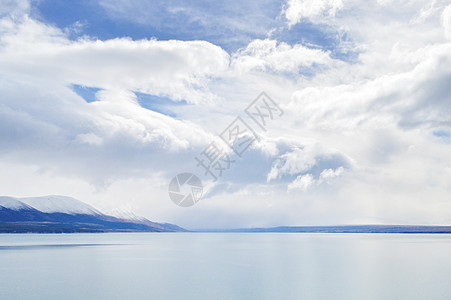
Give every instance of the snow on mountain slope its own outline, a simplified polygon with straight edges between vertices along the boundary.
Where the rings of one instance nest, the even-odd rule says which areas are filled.
[[[109,215],[122,219],[132,220],[137,221],[141,221],[146,220],[145,218],[135,215],[134,213],[128,210],[121,209],[117,208],[113,209],[111,209],[107,211],[105,211],[105,214]]]
[[[2,206],[2,207],[14,210],[31,209],[32,207],[20,201],[16,198],[4,196],[0,196],[0,206]]]
[[[52,196],[33,197],[25,198],[18,198],[17,200],[38,210],[42,212],[49,213],[56,213],[77,214],[100,215],[102,214],[97,210],[91,206],[80,201],[70,197],[62,196],[50,195]]]

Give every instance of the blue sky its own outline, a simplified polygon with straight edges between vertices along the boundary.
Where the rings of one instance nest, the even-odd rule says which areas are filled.
[[[244,46],[254,39],[259,38],[265,38],[267,34],[274,26],[283,25],[277,18],[283,3],[282,1],[229,1],[225,2],[187,1],[119,1],[75,1],[71,2],[49,0],[36,3],[36,16],[41,18],[47,22],[56,24],[59,28],[72,27],[76,22],[82,24],[81,32],[73,38],[85,34],[103,39],[109,39],[117,37],[129,37],[133,39],[154,38],[161,40],[205,40],[219,45],[227,50],[232,51]]]
[[[135,39],[155,38],[159,40],[205,40],[220,46],[231,53],[245,46],[255,39],[264,39],[270,36],[278,40],[292,44],[307,44],[314,45],[319,48],[335,51],[340,38],[338,32],[325,24],[318,26],[306,20],[289,27],[280,13],[286,2],[269,0],[261,1],[235,1],[217,2],[195,1],[122,1],[119,5],[113,1],[66,1],[44,0],[36,3],[34,13],[36,17],[62,28],[77,27],[79,31],[70,33],[72,38],[76,39],[83,35],[87,35],[104,40],[118,37],[128,37]]]
[[[450,161],[451,109],[449,81],[451,77],[451,1],[396,1],[306,0],[213,2],[209,1],[175,1],[103,0],[93,1],[7,0],[0,10],[0,168],[0,188],[2,194],[19,197],[60,194],[80,199],[107,213],[131,212],[156,221],[172,222],[188,228],[206,228],[290,225],[324,225],[365,223],[450,224],[451,168]],[[251,146],[218,181],[214,182],[197,167],[195,159],[212,141],[221,143],[219,136],[237,116],[256,126],[243,110],[264,90],[285,112],[263,130],[255,127],[260,139]],[[166,190],[170,180],[181,171],[197,173],[205,185],[205,197],[191,209],[180,208],[170,201]],[[226,146],[222,152],[232,153]]]

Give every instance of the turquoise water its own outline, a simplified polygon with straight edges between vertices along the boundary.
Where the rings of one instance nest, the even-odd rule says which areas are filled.
[[[17,235],[0,235],[0,299],[245,299],[451,299],[451,235],[322,234],[236,233],[126,233],[122,234],[74,234],[52,235],[29,234]]]

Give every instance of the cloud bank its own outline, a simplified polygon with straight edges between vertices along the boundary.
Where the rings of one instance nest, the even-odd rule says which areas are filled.
[[[450,4],[445,1],[404,1],[386,2],[289,0],[285,3],[248,4],[259,8],[248,13],[253,21],[259,14],[272,20],[271,25],[257,34],[255,26],[229,18],[227,12],[209,36],[209,23],[217,13],[197,2],[191,6],[174,2],[163,9],[168,16],[180,15],[189,16],[189,25],[197,20],[208,23],[189,31],[179,30],[184,39],[158,39],[158,31],[143,39],[120,36],[104,39],[85,34],[81,25],[79,35],[38,16],[39,5],[25,1],[7,1],[0,11],[0,155],[0,187],[4,194],[21,197],[48,194],[63,194],[78,198],[106,211],[129,210],[157,221],[173,222],[190,228],[361,223],[449,224],[451,184],[451,88]],[[187,211],[172,204],[167,195],[167,186],[171,178],[181,172],[202,172],[193,159],[230,124],[262,90],[270,95],[286,113],[259,132],[260,138],[215,184],[205,175],[206,198]],[[118,23],[118,12],[144,30],[167,26],[140,19],[135,6],[128,6],[124,1],[99,1],[106,17]],[[231,24],[246,36],[244,46],[233,50],[223,48],[215,37],[227,40]],[[297,37],[313,33],[320,35],[325,32],[339,33],[336,44],[312,45]],[[84,87],[94,94],[90,100],[73,86]],[[285,30],[293,38],[283,41],[274,32]],[[333,55],[338,51],[355,55],[355,59]],[[256,126],[251,119],[245,119],[250,126]],[[204,10],[207,18],[199,17]]]

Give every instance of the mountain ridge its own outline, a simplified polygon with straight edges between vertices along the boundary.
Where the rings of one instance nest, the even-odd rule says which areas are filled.
[[[133,219],[120,218],[104,214],[87,204],[74,198],[64,196],[53,195],[49,196],[20,198],[4,196],[0,196],[0,233],[62,233],[85,232],[178,232],[186,230],[174,224],[153,222],[145,218]]]

